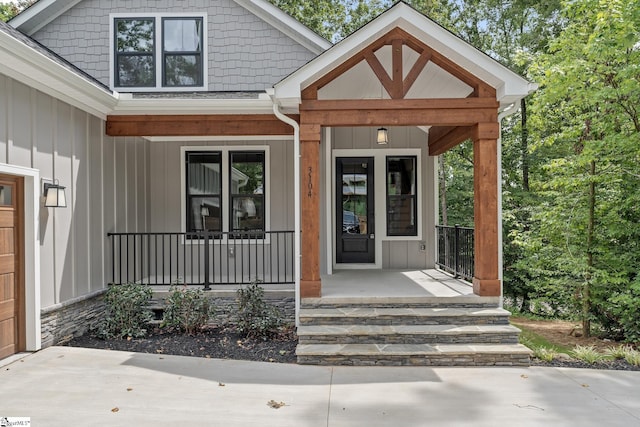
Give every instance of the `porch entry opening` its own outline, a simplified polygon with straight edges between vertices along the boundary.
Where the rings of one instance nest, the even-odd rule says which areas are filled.
[[[374,184],[374,157],[338,157],[336,163],[336,263],[375,263]]]

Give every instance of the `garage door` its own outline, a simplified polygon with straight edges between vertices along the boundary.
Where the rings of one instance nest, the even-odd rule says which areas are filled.
[[[22,207],[22,178],[0,175],[0,359],[24,350],[24,302],[24,289],[22,285],[21,258],[22,223],[20,219]]]

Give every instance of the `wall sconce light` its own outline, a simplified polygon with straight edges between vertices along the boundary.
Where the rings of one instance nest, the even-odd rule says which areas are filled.
[[[44,207],[66,207],[65,187],[60,185],[52,181],[52,183],[48,183],[46,182],[43,184],[44,188],[43,195],[45,199]]]
[[[382,127],[377,130],[377,144],[380,145],[384,145],[388,144],[388,131],[386,128]]]

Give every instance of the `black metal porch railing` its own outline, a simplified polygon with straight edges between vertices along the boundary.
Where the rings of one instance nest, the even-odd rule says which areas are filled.
[[[212,285],[233,284],[247,284],[257,280],[265,284],[281,284],[294,283],[294,231],[260,231],[258,232],[187,232],[133,233],[107,233],[111,242],[112,284],[119,284],[133,282],[151,285],[169,285],[173,284],[202,285],[208,290]]]
[[[474,228],[455,226],[445,226],[437,225],[436,230],[438,242],[438,251],[436,265],[441,269],[458,277],[471,281],[474,273]]]

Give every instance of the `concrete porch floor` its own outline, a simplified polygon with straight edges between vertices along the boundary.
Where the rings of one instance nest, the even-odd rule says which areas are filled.
[[[465,301],[473,302],[500,303],[499,297],[479,297],[473,293],[472,285],[462,280],[435,269],[377,270],[334,270],[333,275],[322,275],[322,299],[357,299],[365,301],[375,299],[392,299],[396,302],[400,303],[404,301],[418,302],[422,301],[427,302],[436,299],[454,299],[458,302]]]

